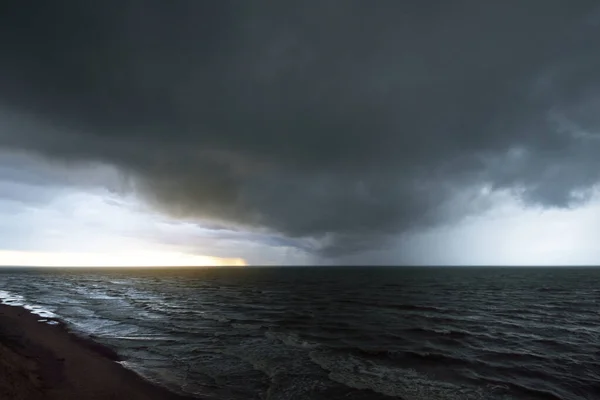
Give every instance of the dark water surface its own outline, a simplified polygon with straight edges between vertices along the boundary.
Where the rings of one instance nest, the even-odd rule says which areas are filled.
[[[233,269],[111,269],[0,269],[0,298],[9,303],[29,305],[42,314],[52,312],[78,330],[116,349],[127,360],[124,365],[175,390],[217,399],[387,399],[394,397],[408,400],[467,399],[560,399],[567,400],[600,399],[600,269],[526,268],[241,268]]]

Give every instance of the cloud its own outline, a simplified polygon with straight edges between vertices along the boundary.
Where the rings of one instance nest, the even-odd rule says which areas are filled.
[[[177,1],[101,1],[96,3],[66,1],[38,4],[16,3],[0,16],[0,147],[33,152],[62,161],[95,162],[113,166],[135,182],[135,188],[154,206],[173,215],[281,233],[289,237],[318,239],[324,254],[335,255],[373,247],[392,234],[433,226],[482,210],[488,202],[480,187],[514,190],[531,204],[565,207],[586,199],[587,190],[598,181],[597,112],[600,59],[593,50],[598,46],[597,4],[593,1],[495,2],[463,1],[434,3],[381,1],[376,8],[362,1],[301,2],[295,5],[272,2],[252,3]]]
[[[528,207],[508,191],[499,191],[492,196],[494,207],[482,213],[465,218],[455,224],[444,226],[439,226],[416,233],[395,238],[393,245],[383,249],[373,249],[360,254],[347,255],[329,261],[333,263],[353,264],[416,265],[495,265],[500,266],[547,265],[597,265],[600,254],[597,244],[597,239],[600,232],[600,193],[596,188],[591,200],[586,204],[576,208],[558,208]]]
[[[0,180],[0,254],[4,250],[25,252],[35,258],[38,251],[60,254],[81,253],[97,254],[101,260],[113,254],[138,254],[140,263],[145,263],[155,254],[205,255],[224,258],[241,257],[253,264],[311,264],[311,255],[302,247],[305,243],[272,235],[234,231],[182,222],[154,213],[134,198],[125,196],[102,189],[84,190],[87,188],[63,187],[49,184],[39,185],[22,185]],[[4,196],[10,192],[11,197]]]

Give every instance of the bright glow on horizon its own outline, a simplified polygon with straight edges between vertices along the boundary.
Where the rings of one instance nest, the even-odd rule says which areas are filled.
[[[224,266],[247,266],[246,260],[240,258],[226,258],[197,255],[175,252],[144,251],[116,253],[87,253],[41,252],[7,251],[0,251],[0,266],[24,266],[47,267],[172,267],[195,266],[217,267]]]

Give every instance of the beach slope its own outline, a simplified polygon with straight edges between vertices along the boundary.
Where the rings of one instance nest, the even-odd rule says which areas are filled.
[[[92,400],[117,399],[140,400],[180,400],[186,398],[154,385],[117,363],[119,357],[113,351],[92,341],[79,337],[68,331],[60,321],[56,321],[51,324],[39,322],[42,318],[21,307],[0,305],[0,399],[34,400],[41,399],[87,399]]]

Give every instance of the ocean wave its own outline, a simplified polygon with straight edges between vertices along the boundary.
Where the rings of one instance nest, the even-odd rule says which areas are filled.
[[[262,372],[271,379],[292,375],[314,374],[314,365],[309,359],[307,349],[294,346],[289,346],[278,340],[269,339],[265,336],[255,338],[242,340],[235,344],[231,344],[225,347],[220,351],[224,354],[236,357],[250,364],[257,370]]]
[[[512,398],[532,400],[563,400],[567,399],[572,400],[588,400],[592,398],[577,396],[571,396],[557,389],[548,387],[550,384],[543,380],[539,380],[529,385],[523,382],[522,378],[518,381],[511,377],[506,377],[501,379],[495,378],[487,378],[481,375],[477,375],[480,381],[486,382],[491,386],[499,387],[504,389],[512,394]]]
[[[203,311],[197,311],[193,313],[195,314],[195,315],[200,317],[203,319],[216,321],[226,323],[231,321],[230,319],[222,315]]]
[[[434,328],[418,327],[414,327],[403,330],[403,332],[411,334],[424,335],[430,337],[446,337],[459,340],[467,338],[472,336],[476,336],[476,333],[471,332],[463,330],[454,329],[448,328]]]
[[[333,380],[355,389],[368,389],[378,393],[407,400],[488,400],[492,398],[492,394],[481,389],[458,385],[445,382],[432,380],[413,369],[407,368],[401,368],[378,364],[368,360],[361,359],[352,355],[328,352],[314,351],[310,353],[311,360],[329,372],[329,377]]]
[[[2,290],[0,290],[0,303],[2,304],[14,306],[20,306],[25,305],[23,296],[15,294]]]
[[[250,330],[259,330],[263,328],[264,328],[264,326],[260,324],[244,323],[232,323],[232,327],[237,328],[235,329]]]
[[[447,283],[430,276],[414,278],[414,286],[386,275],[383,279],[395,290],[374,289],[344,276],[322,287],[320,278],[286,280],[285,270],[280,280],[253,282],[212,270],[209,276],[158,279],[154,277],[131,279],[105,272],[83,276],[76,273],[55,275],[51,272],[1,275],[0,303],[31,306],[57,314],[76,331],[114,348],[140,370],[160,381],[199,395],[208,389],[217,398],[244,399],[250,398],[307,399],[383,399],[389,395],[407,400],[468,399],[538,399],[589,400],[597,398],[599,330],[594,300],[600,280],[588,279],[574,281],[573,290],[559,296],[551,291],[536,291],[540,287],[552,287],[554,281],[533,282],[526,279],[495,281],[490,289],[483,278],[471,279],[465,270],[461,280]],[[593,286],[595,291],[582,291],[581,285]],[[108,280],[126,282],[112,285]],[[378,279],[376,271],[369,279]],[[318,276],[316,269],[310,275]]]
[[[493,367],[492,363],[487,363],[472,356],[459,351],[455,349],[443,352],[438,348],[430,347],[420,350],[397,350],[370,348],[358,347],[360,348],[349,347],[345,348],[336,348],[335,351],[353,356],[366,362],[383,363],[390,363],[399,366],[401,365],[418,366],[425,368],[432,367],[436,368],[442,365],[446,368],[470,368]]]
[[[398,310],[407,311],[423,311],[443,313],[447,313],[449,310],[443,308],[432,306],[421,305],[407,304],[385,304],[384,307],[386,308],[390,308]]]
[[[25,304],[27,305],[23,305],[24,308],[30,311],[30,312],[43,318],[58,318],[59,316],[52,311],[44,307],[39,306],[35,305],[29,305]]]
[[[33,304],[29,304],[23,296],[14,294],[4,290],[0,290],[0,303],[5,305],[22,307],[34,314],[45,319],[55,319],[59,317],[51,310],[46,307],[41,306]]]
[[[111,336],[111,339],[121,340],[140,341],[178,341],[177,339],[171,336],[157,335],[155,336]]]
[[[277,340],[289,346],[305,349],[313,349],[319,347],[319,344],[310,342],[301,338],[295,333],[288,333],[268,331],[269,332],[265,332],[265,337],[270,339]]]

